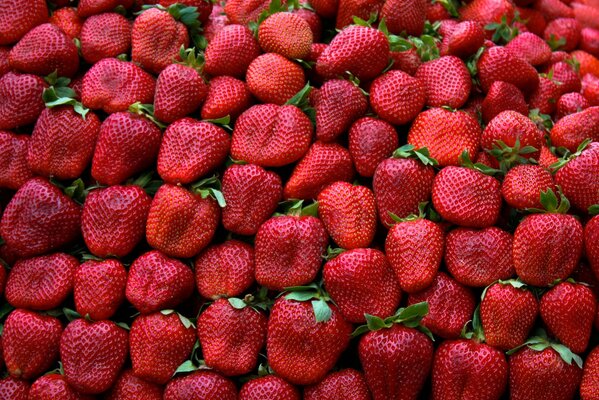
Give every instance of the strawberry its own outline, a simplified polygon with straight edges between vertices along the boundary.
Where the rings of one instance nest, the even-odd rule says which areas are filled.
[[[62,30],[69,38],[73,39],[80,38],[81,31],[85,20],[79,16],[75,7],[65,7],[54,10],[48,21]]]
[[[153,103],[155,84],[154,78],[135,64],[112,58],[107,58],[101,60],[92,66],[86,73],[83,78],[81,98],[84,105],[92,109],[101,109],[108,113],[114,113],[120,111],[126,111],[130,105],[136,102],[147,103]]]
[[[30,385],[28,382],[16,379],[10,376],[9,376],[0,380],[0,398],[8,400],[28,400],[28,396]]]
[[[316,385],[304,388],[304,400],[341,400],[345,399],[358,400],[370,400],[371,398],[366,382],[362,373],[354,369],[349,368],[328,374],[321,382]]]
[[[195,330],[188,320],[173,312],[165,311],[139,316],[132,322],[130,334],[130,353],[134,375],[152,383],[163,385],[169,381],[179,365],[188,358],[191,353],[196,337]]]
[[[540,113],[547,114],[553,114],[555,111],[557,99],[560,97],[559,84],[551,79],[541,76],[539,80],[539,86],[533,91],[529,97],[529,107],[532,109],[538,109]]]
[[[316,112],[316,136],[318,140],[329,142],[334,140],[348,130],[354,121],[365,114],[368,104],[367,99],[357,86],[345,80],[339,79],[333,79],[324,83],[318,92],[315,108]]]
[[[349,131],[349,151],[357,172],[362,176],[367,177],[372,177],[378,165],[384,160],[392,155],[393,151],[398,147],[398,137],[397,133],[392,125],[384,121],[370,117],[364,117],[353,123]]]
[[[401,299],[401,291],[392,269],[384,254],[378,250],[366,248],[347,250],[326,263],[323,270],[324,285],[331,298],[339,308],[342,315],[345,320],[352,323],[365,323],[365,313],[383,318],[392,314],[397,308]]]
[[[598,243],[599,235],[599,217],[595,216],[589,220],[585,226],[584,233],[585,253],[591,267],[596,277],[599,277],[599,246],[595,245]]]
[[[117,380],[112,388],[107,395],[106,400],[163,400],[163,388],[160,386],[149,382],[135,376],[132,370],[128,369],[123,372]]]
[[[373,81],[370,90],[370,100],[373,110],[383,119],[395,125],[403,125],[413,120],[419,113],[423,107],[426,101],[426,85],[419,79],[412,77],[403,71],[392,70],[380,76]]]
[[[111,318],[114,315],[125,299],[125,291],[127,279],[127,273],[122,263],[113,259],[100,261],[90,260],[85,262],[79,266],[75,272],[74,279],[74,298],[76,310],[80,315],[85,316],[89,315],[92,320],[103,320]]]
[[[154,115],[161,121],[168,123],[172,123],[194,112],[202,105],[208,94],[208,87],[201,73],[201,69],[199,57],[195,53],[194,49],[181,50],[181,59],[184,59],[183,63],[171,64],[161,71],[156,83],[156,89],[154,99]]]
[[[597,376],[599,376],[599,347],[595,347],[589,354],[585,360],[584,369],[582,380],[580,387],[580,395],[583,400],[595,400],[599,394],[599,380],[597,380]]]
[[[373,240],[376,229],[376,217],[375,199],[371,190],[362,186],[354,186],[349,183],[340,181],[333,183],[320,192],[317,198],[319,205],[318,213],[327,231],[336,244],[345,249],[367,248]]]
[[[599,29],[594,28],[590,27],[583,27],[581,31],[580,43],[579,44],[580,49],[574,56],[578,59],[582,52],[588,55],[582,56],[592,60],[591,55],[596,59],[592,61],[594,65],[599,65],[596,61],[599,56],[599,46],[598,42],[599,38]]]
[[[225,170],[222,182],[222,192],[227,204],[222,211],[222,218],[223,226],[229,231],[243,235],[254,235],[262,224],[274,213],[282,196],[282,187],[281,178],[274,172],[268,171],[259,166],[252,164],[232,165]]]
[[[540,314],[549,331],[559,339],[559,341],[576,353],[584,353],[588,346],[591,333],[596,312],[596,301],[592,290],[582,284],[571,283],[566,281],[559,283],[543,295],[540,302]]]
[[[547,71],[548,75],[552,74],[553,80],[560,83],[558,86],[558,96],[570,92],[579,92],[581,89],[581,77],[578,71],[565,61],[560,61],[553,64]]]
[[[537,165],[523,164],[525,165],[519,165],[509,170],[505,176],[502,186],[502,194],[504,199],[510,206],[521,210],[531,208],[542,208],[540,197],[541,193],[549,189],[556,190],[552,175],[547,169]]]
[[[30,140],[30,136],[26,135],[19,135],[6,131],[0,131],[0,187],[13,190],[17,190],[30,179],[34,176],[26,160],[27,153]]]
[[[551,57],[551,49],[547,43],[540,37],[531,32],[523,32],[519,34],[504,47],[512,52],[517,56],[525,60],[531,65],[536,66],[547,63]]]
[[[294,300],[296,294],[301,294],[302,299],[307,292],[293,292],[277,299],[271,311],[268,323],[267,344],[267,352],[269,364],[277,375],[293,384],[300,385],[311,385],[321,381],[336,363],[341,354],[349,344],[351,329],[351,324],[345,321],[335,305],[329,305],[320,297],[312,302]]]
[[[300,7],[299,9],[294,9],[293,13],[301,18],[307,22],[310,29],[312,33],[313,42],[318,42],[321,40],[323,28],[323,24],[320,18],[315,11]],[[312,47],[313,43],[309,46]]]
[[[544,37],[547,42],[553,45],[554,50],[559,49],[565,51],[572,51],[576,48],[580,39],[581,31],[581,26],[577,20],[573,18],[557,18],[548,23],[544,31]]]
[[[230,21],[235,24],[247,25],[250,22],[257,21],[260,15],[269,8],[269,2],[264,0],[231,0],[225,5],[224,10]]]
[[[144,237],[146,221],[152,200],[141,187],[134,185],[128,186],[113,186],[103,189],[94,190],[90,192],[85,201],[82,213],[81,228],[84,240],[90,252],[98,257],[106,258],[110,256],[123,257],[130,253],[134,248]]]
[[[369,20],[370,16],[374,14],[379,14],[380,10],[384,3],[384,0],[338,0],[337,12],[335,28],[339,30],[339,31],[348,26],[354,23],[354,16],[363,20]]]
[[[437,107],[448,106],[456,109],[462,107],[468,99],[472,87],[471,78],[464,62],[456,56],[444,56],[443,57],[427,62],[421,65],[414,76],[423,83],[426,91],[426,105],[430,107]]]
[[[13,129],[22,126],[34,123],[45,107],[42,98],[42,94],[47,85],[43,79],[33,75],[8,72],[0,77],[0,129]]]
[[[496,227],[490,227],[479,230],[464,228],[458,228],[449,232],[446,238],[446,245],[444,258],[447,269],[458,282],[469,287],[485,287],[500,279],[508,279],[515,274],[512,258],[512,235]]]
[[[226,26],[214,36],[207,46],[205,53],[205,72],[213,76],[217,76],[226,75],[238,78],[243,78],[251,62],[260,55],[260,48],[256,40],[249,29],[242,25],[232,24]]]
[[[599,107],[590,107],[581,111],[563,117],[554,125],[550,133],[551,142],[554,147],[564,147],[572,152],[576,152],[577,147],[587,138],[591,139],[595,141],[599,140]]]
[[[422,61],[418,53],[415,48],[411,48],[404,51],[390,51],[389,58],[394,62],[391,66],[391,70],[399,70],[407,73],[413,77],[422,63]]]
[[[0,45],[9,45],[17,42],[27,33],[35,27],[42,24],[48,20],[48,9],[45,0],[27,0],[24,2],[21,0],[6,0],[2,5],[4,11],[0,17]]]
[[[359,79],[364,81],[373,79],[379,76],[388,63],[389,53],[389,41],[383,32],[369,27],[351,25],[336,35],[318,59],[316,65],[316,73],[325,78],[333,78],[344,74],[348,71]]]
[[[317,15],[323,18],[333,18],[337,15],[338,7],[339,0],[311,0],[309,3],[310,5],[315,11]]]
[[[556,156],[548,146],[544,145],[541,148],[539,159],[539,165],[547,169],[552,170],[551,165],[559,161],[558,157]]]
[[[457,111],[449,111],[444,108],[432,108],[420,113],[413,122],[408,135],[408,143],[417,148],[427,148],[432,158],[436,159],[440,166],[459,165],[460,155],[465,151],[473,155],[478,153],[482,131],[477,120],[465,112]]]
[[[582,86],[581,93],[590,104],[592,106],[599,106],[599,78],[592,74],[585,74],[581,82]]]
[[[9,63],[9,59],[10,47],[1,47],[0,45],[0,77],[2,76],[11,70]]]
[[[313,39],[313,35],[308,22],[296,14],[287,12],[277,12],[266,18],[260,25],[258,31],[258,39],[260,46],[265,53],[276,53],[290,59],[303,59],[308,56]]]
[[[70,400],[89,399],[90,397],[83,395],[81,395],[68,385],[63,375],[53,373],[49,373],[37,379],[31,386],[29,393],[29,398],[43,400],[63,399]]]
[[[484,50],[477,64],[478,75],[483,90],[487,92],[494,81],[502,81],[513,84],[524,93],[528,93],[537,88],[539,79],[537,72],[528,62],[520,58],[507,48],[499,46],[495,46]],[[469,5],[481,2],[489,0],[477,0]]]
[[[412,0],[407,2],[396,0],[393,0],[384,2],[380,15],[382,19],[383,17],[390,32],[398,35],[405,31],[408,35],[419,36],[423,33],[426,16],[426,2],[423,0]]]
[[[234,120],[252,105],[252,96],[245,82],[229,76],[218,76],[211,80],[206,99],[201,109],[201,115],[203,119],[218,119],[228,116]]]
[[[66,327],[60,340],[60,357],[63,364],[65,377],[68,384],[81,393],[90,394],[102,393],[112,387],[117,378],[120,371],[126,360],[128,351],[128,334],[126,330],[118,326],[112,321],[91,322],[84,319],[76,319]]]
[[[149,244],[156,249],[161,251],[170,257],[187,258],[195,256],[210,243],[220,220],[220,208],[214,199],[193,193],[182,187],[164,183],[157,191],[151,204],[146,226],[146,237]]]
[[[230,137],[224,129],[209,122],[198,121],[188,117],[179,120],[169,125],[164,134],[158,156],[157,170],[163,180],[169,183],[178,184],[187,184],[195,181],[213,171],[226,160],[230,146]]]
[[[164,392],[164,400],[201,400],[206,399],[237,400],[237,390],[234,383],[228,379],[223,377],[217,373],[210,371],[198,371],[189,375],[172,379],[168,384]]]
[[[514,14],[514,6],[510,1],[504,0],[475,0],[458,9],[461,20],[465,21],[468,20],[474,21],[484,26],[493,22],[499,23],[504,15],[508,21],[511,21]]]
[[[239,395],[239,400],[260,400],[266,398],[276,400],[299,400],[302,398],[298,389],[281,378],[274,375],[269,375],[253,379],[244,384],[241,389]]]
[[[534,9],[540,12],[544,15],[547,20],[553,20],[561,17],[566,18],[570,18],[574,17],[572,8],[565,3],[560,0],[536,0],[533,5]]]
[[[231,157],[264,167],[277,167],[292,163],[298,160],[308,151],[313,135],[313,127],[308,117],[296,106],[280,106],[273,104],[262,104],[251,107],[239,116],[234,128],[231,143]]]
[[[43,374],[58,358],[59,346],[62,330],[62,324],[57,318],[32,312],[27,310],[17,309],[9,314],[5,322],[2,337],[2,346],[3,356],[8,373],[15,378],[30,380]]]
[[[522,93],[517,87],[509,83],[501,81],[494,81],[490,87],[482,104],[482,116],[484,121],[488,123],[496,116],[502,112],[510,110],[517,112],[523,115],[528,115],[528,106]]]
[[[518,281],[509,280],[491,284],[484,292],[480,306],[480,316],[486,342],[490,345],[502,350],[509,350],[524,343],[534,323],[539,312],[539,306],[533,293],[525,289],[525,285]]]
[[[190,268],[180,260],[169,258],[159,251],[151,251],[141,255],[132,263],[128,273],[126,288],[126,298],[141,314],[149,314],[164,309],[174,308],[191,296],[194,289],[194,275]]]
[[[198,336],[205,362],[207,366],[216,370],[226,376],[234,376],[247,374],[253,370],[257,364],[259,353],[266,341],[267,319],[263,313],[249,306],[242,300],[235,302],[224,299],[218,299],[202,312],[198,320]]]
[[[80,39],[81,43],[81,53],[86,62],[92,64],[97,62],[104,58],[114,57],[128,53],[131,46],[131,26],[128,20],[122,15],[115,13],[105,13],[92,16],[85,20],[81,29]]]
[[[442,55],[452,55],[463,58],[473,55],[483,45],[484,39],[484,32],[480,24],[474,21],[462,21],[453,27],[450,33],[444,35],[442,45],[440,50]]]
[[[134,0],[80,0],[77,9],[80,17],[86,17],[112,11],[117,7],[121,6],[126,9],[129,9],[133,4]]]
[[[206,24],[213,10],[213,3],[203,0],[160,0],[156,3],[165,7],[169,7],[174,4],[178,3],[186,6],[193,7],[197,8],[196,12],[199,14],[198,21],[202,24]],[[155,3],[155,0],[151,1]],[[215,8],[217,4],[214,4]]]
[[[303,69],[299,65],[276,53],[266,53],[255,58],[250,64],[247,70],[246,81],[249,89],[252,94],[261,101],[265,103],[272,103],[278,105],[283,105],[302,89],[306,83]]]
[[[56,108],[46,108],[41,114],[37,121],[30,140],[27,153],[27,161],[32,171],[39,175],[67,180],[79,177],[88,166],[92,158],[101,123],[96,114],[88,111],[83,118],[70,105]]]

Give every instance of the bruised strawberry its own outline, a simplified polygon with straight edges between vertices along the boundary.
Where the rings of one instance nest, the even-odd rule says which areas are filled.
[[[228,76],[218,76],[211,80],[206,99],[201,109],[201,115],[203,119],[220,119],[229,116],[231,120],[234,120],[252,105],[252,95],[244,81]]]
[[[30,140],[30,136],[26,135],[19,135],[6,131],[0,131],[0,187],[13,190],[17,190],[30,179],[34,176],[28,164],[26,158]]]
[[[105,320],[111,318],[116,312],[125,299],[125,292],[127,277],[127,272],[124,267],[118,260],[111,259],[101,261],[89,260],[79,266],[75,272],[74,279],[74,298],[76,310],[80,315],[85,316],[89,315],[92,320]]]
[[[426,0],[412,0],[408,1],[394,0],[385,1],[380,14],[381,18],[384,18],[389,31],[390,32],[398,35],[404,32],[410,35],[419,36],[423,33],[426,16]]]
[[[571,152],[576,152],[578,146],[586,139],[590,139],[594,141],[599,140],[599,107],[590,107],[580,111],[563,117],[554,125],[550,133],[550,137],[552,145],[558,147],[564,147]]]
[[[528,106],[522,92],[515,86],[510,83],[499,81],[494,81],[490,87],[485,98],[482,103],[482,116],[484,121],[488,123],[496,116],[502,112],[510,110],[517,112],[523,115],[528,115]]]
[[[369,391],[362,373],[354,369],[349,368],[330,373],[321,382],[316,385],[304,388],[304,400],[340,400],[344,399],[359,400],[370,400],[371,398]]]
[[[134,375],[131,370],[125,370],[120,376],[115,383],[113,387],[107,394],[106,400],[163,400],[163,388],[160,386],[146,381]]]
[[[300,400],[301,398],[300,393],[298,389],[281,378],[274,375],[268,375],[254,379],[253,379],[244,384],[241,389],[239,395],[239,400],[260,400],[264,398],[286,400]]]
[[[393,151],[398,147],[398,137],[397,133],[392,125],[384,121],[370,117],[364,117],[353,123],[349,131],[349,150],[357,172],[362,176],[367,177],[372,177],[376,169],[381,162],[392,155]]]
[[[260,49],[256,40],[249,29],[242,25],[232,24],[226,26],[214,36],[207,46],[205,53],[205,66],[204,71],[213,76],[218,76],[225,75],[240,78],[244,77],[250,63],[260,55]]]
[[[280,55],[275,53],[266,53],[255,58],[248,67],[246,75],[246,82],[251,93],[262,102],[283,105],[288,101],[306,85],[304,71],[299,65]]]
[[[0,17],[0,45],[9,45],[15,43],[33,28],[47,21],[48,19],[48,9],[45,0],[27,0],[24,2],[21,0],[6,0],[2,5],[4,11]]]
[[[222,400],[237,400],[237,392],[235,384],[228,379],[213,371],[198,371],[189,375],[172,379],[168,384],[164,392],[164,400],[199,400],[211,398]]]
[[[477,64],[478,74],[483,90],[487,92],[494,81],[502,81],[513,84],[524,93],[528,93],[534,90],[538,85],[539,79],[536,69],[526,61],[518,57],[507,48],[499,46],[495,46],[485,50],[482,54]],[[477,0],[481,2],[486,0]]]
[[[112,57],[116,57],[122,54],[128,53],[131,46],[131,26],[128,20],[122,15],[115,13],[103,13],[105,14],[95,15],[90,17],[85,21],[81,30],[81,53],[86,62],[92,64],[97,62],[104,58]]]
[[[535,66],[541,65],[547,63],[551,57],[551,49],[547,43],[540,37],[530,32],[521,32],[504,47],[515,54],[517,56],[525,60],[532,65]]]
[[[303,59],[307,57],[310,51],[310,47],[313,41],[313,35],[309,25],[306,21],[296,14],[287,12],[278,12],[265,19],[260,25],[258,31],[258,40],[261,48],[267,53],[276,53],[290,59]]]
[[[435,60],[429,61],[421,65],[414,76],[423,83],[426,91],[427,106],[432,107],[439,107],[446,106],[457,109],[463,106],[468,99],[472,87],[471,78],[464,62],[457,57],[453,56],[444,56]]]
[[[45,107],[42,98],[42,94],[47,85],[42,78],[33,75],[8,72],[0,77],[0,129],[13,129],[22,126],[34,123]]]
[[[29,394],[29,398],[34,398],[40,400],[55,400],[53,399],[84,400],[89,399],[89,397],[78,393],[72,387],[68,385],[64,376],[56,373],[49,373],[37,379],[31,386]]]
[[[406,124],[414,119],[419,113],[425,104],[426,98],[426,89],[424,83],[420,80],[409,75],[403,71],[392,70],[380,76],[374,80],[370,88],[370,102],[373,109],[381,118],[393,124],[398,125]]]

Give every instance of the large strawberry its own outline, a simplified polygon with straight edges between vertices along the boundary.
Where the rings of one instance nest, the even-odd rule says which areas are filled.
[[[506,202],[511,206],[518,209],[537,208],[543,208],[540,199],[541,193],[549,189],[555,190],[556,189],[551,172],[541,166],[537,165],[523,164],[525,165],[518,165],[508,171],[502,184],[502,195]]]
[[[20,74],[9,71],[0,77],[0,129],[13,129],[22,126],[34,123],[40,114],[44,109],[44,103],[42,99],[42,94],[47,85],[43,79],[34,75],[26,74]]]
[[[266,398],[270,399],[291,400],[299,400],[302,398],[298,389],[278,376],[272,375],[267,375],[249,381],[242,386],[239,395],[239,400],[260,400]]]
[[[402,71],[392,70],[380,76],[373,81],[370,87],[370,102],[373,109],[381,118],[395,125],[403,125],[413,120],[421,110],[425,104],[426,98],[426,89],[424,84],[421,80],[411,76]]]
[[[213,371],[198,371],[189,375],[172,379],[165,388],[164,395],[164,400],[199,400],[208,399],[231,400],[237,400],[237,390],[235,384],[230,380]]]
[[[88,316],[93,320],[103,320],[111,318],[116,312],[125,299],[125,291],[127,279],[127,272],[123,264],[116,260],[112,259],[101,261],[89,260],[79,266],[75,272],[74,279],[74,299],[76,310],[81,316]]]
[[[15,43],[34,27],[47,21],[48,19],[48,9],[45,0],[27,0],[24,2],[20,0],[6,0],[2,5],[3,11],[0,17],[0,45],[9,45]]]
[[[308,56],[313,39],[313,35],[308,22],[296,14],[287,12],[277,12],[266,18],[260,25],[258,31],[258,40],[261,48],[267,53],[276,53],[281,55],[290,59],[304,59]]]
[[[255,58],[250,64],[247,70],[246,77],[246,82],[251,93],[262,102],[283,105],[294,97],[306,84],[303,70],[301,66],[278,54],[274,53],[266,53]]]
[[[12,133],[8,131],[0,131],[0,187],[7,188],[13,190],[17,190],[31,178],[34,176],[27,162],[27,154],[30,136],[26,135],[20,135]]]
[[[385,121],[369,117],[364,117],[353,123],[349,131],[349,150],[357,172],[362,176],[367,177],[372,177],[379,164],[389,157],[398,146],[398,136],[393,126]]]
[[[163,400],[163,388],[156,384],[144,380],[134,375],[133,371],[129,369],[123,372],[117,380],[111,390],[107,394],[106,400]]]
[[[599,143],[595,142],[584,147],[584,144],[580,146],[580,150],[575,153],[567,163],[567,164],[558,170],[555,176],[556,183],[560,186],[567,197],[577,208],[583,211],[587,211],[592,205],[599,203],[599,180],[597,176],[597,171],[599,171]]]
[[[599,381],[597,378],[599,375],[599,347],[595,347],[589,354],[585,360],[583,376],[580,388],[580,393],[582,400],[594,400],[598,398],[599,394]]]
[[[256,40],[249,29],[242,25],[232,24],[224,27],[214,37],[209,43],[205,52],[205,72],[213,76],[218,76],[225,75],[240,78],[244,77],[249,65],[254,59],[260,55],[260,48]]]
[[[29,393],[29,398],[40,400],[52,400],[56,399],[75,400],[87,400],[91,397],[79,393],[70,386],[63,375],[55,373],[49,373],[37,379],[31,386]]]
[[[313,386],[306,387],[304,391],[304,400],[341,400],[345,399],[358,400],[370,400],[371,396],[362,373],[354,369],[348,368],[328,374],[321,382]]]
[[[430,107],[441,107],[446,106],[457,109],[463,106],[466,102],[470,94],[472,84],[470,75],[464,62],[456,56],[444,56],[442,57],[425,63],[420,66],[415,74],[415,78],[419,79],[424,85],[426,91],[427,105]]]
[[[578,146],[586,139],[590,139],[594,141],[599,140],[599,107],[590,107],[581,111],[567,115],[557,121],[550,133],[552,145],[558,147],[566,147],[570,152],[575,152]]]
[[[513,84],[501,81],[494,81],[490,87],[482,104],[481,112],[484,121],[487,123],[503,111],[512,110],[523,115],[528,115],[528,106],[522,92],[515,86]]]
[[[508,49],[500,46],[494,46],[484,51],[477,63],[478,74],[483,90],[487,92],[494,81],[502,81],[510,83],[516,86],[524,93],[528,93],[534,90],[538,86],[539,80],[538,74],[534,67],[523,59],[518,57]],[[483,2],[489,0],[477,0]]]
[[[81,44],[81,53],[86,62],[92,64],[97,62],[104,58],[113,57],[128,53],[131,46],[131,24],[124,16],[117,13],[105,13],[92,16],[86,19],[81,28],[80,40]]]
[[[252,105],[253,101],[252,96],[245,82],[233,77],[225,76],[219,76],[213,78],[210,82],[208,93],[201,110],[201,115],[203,119],[213,119],[215,120],[229,116],[231,120],[235,120],[246,110]]]

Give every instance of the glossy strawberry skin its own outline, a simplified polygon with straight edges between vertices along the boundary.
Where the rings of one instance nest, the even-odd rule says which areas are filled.
[[[31,380],[41,375],[52,366],[58,357],[60,339],[63,327],[60,321],[56,318],[21,309],[17,309],[9,314],[4,325],[2,340],[2,352],[7,371],[12,376],[19,379]]]
[[[531,65],[536,66],[541,65],[549,61],[551,57],[551,49],[547,43],[543,39],[531,32],[522,32],[509,42],[505,47],[521,58],[529,62]]]
[[[234,383],[228,379],[212,371],[198,371],[189,375],[175,378],[167,384],[164,394],[164,400],[199,400],[211,398],[222,400],[237,400],[237,391]]]
[[[372,177],[377,167],[382,161],[391,156],[392,152],[398,147],[398,135],[392,125],[384,121],[370,117],[364,117],[353,123],[349,131],[349,150],[357,172],[362,176],[367,177]]]
[[[316,385],[304,388],[304,400],[340,400],[344,399],[357,400],[370,400],[371,398],[366,382],[362,373],[354,369],[349,368],[328,374],[321,382]]]
[[[254,59],[260,55],[260,49],[256,40],[249,29],[242,25],[232,24],[226,26],[214,36],[207,47],[205,54],[205,72],[213,76],[230,76],[238,78],[244,77],[249,65]]]
[[[482,147],[487,150],[491,150],[497,145],[497,141],[501,141],[512,148],[515,144],[518,139],[521,147],[531,146],[538,150],[542,149],[543,135],[533,122],[527,117],[515,111],[508,110],[500,113],[491,120],[482,133],[481,142]],[[537,159],[539,155],[538,151],[524,155],[525,158],[530,158]]]
[[[31,386],[28,397],[40,400],[51,400],[55,399],[66,400],[86,400],[91,398],[85,395],[80,394],[68,385],[63,375],[53,373],[49,373],[37,379]]]
[[[154,98],[154,115],[161,121],[168,123],[172,123],[192,113],[198,109],[206,98],[208,94],[208,86],[199,72],[193,68],[185,65],[177,64],[171,64],[161,71],[156,82],[156,90]]]
[[[484,51],[478,62],[478,74],[483,90],[488,91],[492,83],[496,81],[502,81],[510,83],[516,86],[524,93],[528,93],[537,87],[539,80],[537,72],[529,63],[510,52],[510,50],[500,46],[495,46]]]
[[[78,13],[80,17],[87,17],[98,14],[111,11],[115,9],[119,5],[124,7],[125,9],[129,9],[133,4],[133,0],[81,0],[78,5]]]
[[[546,169],[537,165],[518,165],[508,171],[502,184],[502,193],[503,197],[508,204],[513,207],[519,209],[535,208],[542,209],[543,207],[540,201],[540,194],[550,189],[555,191],[556,189],[551,173]]]
[[[105,13],[92,16],[86,19],[81,28],[81,53],[86,62],[92,64],[97,62],[104,58],[112,57],[116,57],[122,54],[128,53],[131,46],[131,26],[128,20],[124,16],[117,13]]]
[[[266,53],[255,58],[248,67],[246,75],[246,82],[251,93],[257,98],[264,103],[270,103],[278,105],[283,105],[304,87],[305,83],[305,76],[302,68],[297,64],[276,53]]]
[[[201,115],[203,119],[217,119],[230,116],[231,120],[235,120],[246,110],[252,105],[253,101],[251,93],[247,87],[246,83],[233,77],[225,76],[219,76],[211,79],[206,99],[201,110]]]
[[[106,400],[163,400],[163,388],[160,386],[146,381],[135,376],[131,370],[125,370],[116,381],[114,386],[107,394]]]
[[[313,38],[312,32],[307,22],[299,16],[293,13],[285,12],[279,12],[269,16],[260,24],[258,32],[258,39],[260,46],[265,53],[276,53],[290,59],[304,59],[309,53]]]
[[[443,37],[443,41],[441,47],[441,54],[446,55],[452,55],[463,58],[473,54],[483,45],[484,39],[484,32],[480,25],[474,21],[465,20],[456,25],[448,34]]]
[[[438,107],[447,106],[457,109],[463,106],[469,97],[472,85],[470,75],[463,61],[454,56],[444,56],[442,57],[425,63],[420,66],[415,74],[415,78],[419,79],[425,86],[427,102],[426,104],[431,107]]]
[[[585,226],[584,231],[584,236],[585,254],[596,277],[599,277],[599,245],[598,247],[599,239],[599,217],[595,216],[589,220]]]
[[[34,75],[26,74],[20,74],[9,71],[0,77],[0,129],[12,129],[22,126],[34,123],[45,107],[41,96],[47,85],[43,79]]]
[[[595,204],[599,204],[599,181],[595,172],[599,170],[599,143],[591,143],[582,153],[581,155],[570,161],[556,173],[555,178],[556,182],[562,189],[567,198],[581,211],[587,211],[589,207]]]
[[[422,81],[409,75],[403,71],[392,70],[380,76],[374,80],[370,88],[370,102],[373,109],[381,118],[394,125],[403,125],[413,120],[421,110],[425,104],[426,98],[426,87]]]
[[[10,0],[2,4],[6,10],[10,10],[3,14],[0,20],[0,45],[9,45],[15,43],[34,27],[47,21],[48,19],[48,9],[45,1],[41,0],[29,0],[24,3],[18,0]]]
[[[596,398],[599,393],[599,382],[597,379],[599,372],[599,348],[595,347],[589,354],[585,360],[584,369],[580,390],[580,395],[583,400],[591,400]]]
[[[17,190],[31,178],[33,177],[33,173],[28,165],[26,157],[30,140],[30,136],[26,135],[20,135],[12,133],[8,131],[0,131],[0,187],[7,188],[13,190]]]
[[[30,386],[30,384],[26,381],[19,380],[9,376],[1,380],[0,381],[0,396],[6,399],[15,400],[27,400]]]
[[[528,115],[528,106],[522,92],[515,86],[513,84],[501,81],[496,81],[492,83],[482,104],[482,116],[484,121],[488,123],[490,121],[501,112],[511,110],[524,115]]]
[[[115,313],[125,299],[125,290],[127,279],[127,272],[124,267],[118,260],[111,259],[101,261],[89,260],[79,266],[76,271],[74,277],[74,299],[77,312],[83,316],[89,315],[91,319],[96,321],[110,319]]]
[[[259,400],[265,398],[288,400],[299,400],[302,398],[298,389],[281,378],[274,375],[266,375],[265,376],[253,379],[243,385],[239,394],[239,400]]]
[[[550,133],[551,142],[553,146],[564,147],[574,153],[577,148],[585,139],[590,138],[594,141],[599,140],[599,107],[590,107],[582,111],[565,116],[556,122]]]

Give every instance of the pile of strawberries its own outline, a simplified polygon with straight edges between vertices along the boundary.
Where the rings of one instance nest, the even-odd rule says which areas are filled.
[[[411,400],[541,400],[599,400],[599,0],[365,0],[229,0],[218,4],[197,0],[0,0],[0,369],[0,400],[64,400],[87,399],[136,400]]]

